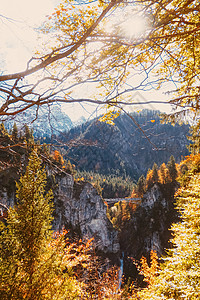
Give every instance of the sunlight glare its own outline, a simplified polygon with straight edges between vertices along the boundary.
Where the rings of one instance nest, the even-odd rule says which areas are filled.
[[[121,38],[124,38],[130,41],[137,40],[144,37],[144,35],[148,33],[151,28],[151,21],[148,16],[144,14],[140,7],[136,6],[137,7],[127,7],[120,10],[116,10],[113,14],[113,15],[106,19],[106,21],[104,29],[108,34],[113,35],[117,35]]]
[[[144,17],[134,15],[132,18],[129,18],[121,24],[121,27],[122,33],[126,39],[127,38],[130,39],[130,40],[140,38],[143,34],[147,28],[147,26],[146,21]]]

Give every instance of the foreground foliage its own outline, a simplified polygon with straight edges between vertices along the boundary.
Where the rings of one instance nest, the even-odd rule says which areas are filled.
[[[160,264],[160,269],[157,273],[157,277],[153,283],[149,281],[148,288],[141,291],[138,294],[141,299],[199,299],[200,297],[200,217],[200,174],[197,173],[196,175],[192,174],[187,185],[179,190],[177,194],[177,209],[179,210],[181,217],[181,221],[178,223],[173,225],[171,229],[173,233],[173,238],[172,240],[173,248],[168,251],[168,255],[164,259],[164,263]]]
[[[61,233],[53,233],[51,226],[53,205],[51,201],[52,199],[52,191],[46,192],[45,188],[46,182],[46,175],[44,169],[41,168],[41,161],[34,149],[30,157],[29,163],[24,174],[17,185],[17,203],[15,207],[8,210],[8,214],[0,223],[0,299],[5,300],[18,300],[22,299],[39,300],[50,299],[54,300],[69,299],[123,299],[122,292],[119,288],[119,272],[117,266],[109,269],[106,266],[102,266],[97,255],[95,255],[94,248],[92,241],[82,242],[84,241],[71,242],[67,239],[65,230]]]
[[[41,162],[36,153],[32,152],[26,172],[17,185],[17,197],[18,201],[16,207],[9,209],[6,224],[1,223],[0,248],[0,291],[1,299],[38,299],[72,299],[76,299],[80,291],[80,287],[73,277],[69,275],[67,253],[64,238],[61,234],[57,239],[52,237],[51,223],[52,219],[52,205],[51,201],[52,197],[52,192],[45,193],[46,176],[44,170],[40,167]]]

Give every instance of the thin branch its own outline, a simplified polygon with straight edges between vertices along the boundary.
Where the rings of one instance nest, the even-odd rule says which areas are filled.
[[[39,64],[32,68],[25,71],[13,74],[3,75],[0,76],[0,81],[19,79],[24,78],[24,77],[34,73],[46,67],[54,62],[62,59],[67,57],[80,47],[86,40],[106,15],[113,7],[122,2],[122,0],[117,0],[119,1],[111,1],[101,14],[97,19],[79,40],[79,41],[68,50],[58,54],[52,56],[52,54],[44,60]]]

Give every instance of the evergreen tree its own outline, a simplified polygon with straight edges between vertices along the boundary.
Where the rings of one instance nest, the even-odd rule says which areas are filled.
[[[7,129],[6,131],[3,121],[1,124],[0,122],[0,135],[1,137],[7,135],[8,135]]]
[[[31,131],[26,123],[24,127],[25,134],[25,138],[27,142],[34,142],[33,132],[32,128]]]
[[[170,158],[170,160],[167,165],[168,171],[169,169],[169,174],[172,181],[172,182],[175,181],[175,180],[177,176],[177,171],[175,161],[173,154]]]
[[[164,162],[160,167],[159,172],[160,182],[163,184],[167,183],[166,182],[166,166]]]
[[[190,127],[190,136],[187,136],[188,140],[190,140],[192,142],[189,146],[189,151],[193,154],[198,154],[200,151],[200,123],[199,120],[196,124],[196,125]]]
[[[74,175],[76,174],[75,168],[73,167],[69,159],[66,165],[66,168],[65,168],[68,173]]]
[[[152,178],[153,182],[158,182],[159,180],[158,171],[158,167],[156,163],[154,163],[152,170],[153,171]]]
[[[77,299],[78,287],[73,278],[70,278],[67,269],[67,263],[65,253],[65,245],[63,237],[57,240],[52,238],[51,224],[52,218],[52,192],[45,193],[46,175],[40,164],[40,160],[34,151],[30,157],[29,164],[24,175],[17,185],[17,197],[18,201],[15,208],[9,210],[6,225],[1,222],[0,229],[0,296],[2,300],[15,300],[25,299],[29,300],[58,299]]]
[[[18,139],[18,129],[16,123],[14,123],[12,130],[12,138],[14,142],[15,140],[15,143]]]
[[[153,178],[153,171],[150,169],[149,168],[147,174],[146,179],[146,183],[147,189],[152,187],[153,183],[154,183]]]
[[[144,175],[142,175],[139,179],[137,185],[137,190],[138,196],[142,196],[145,192],[146,188],[146,181]]]

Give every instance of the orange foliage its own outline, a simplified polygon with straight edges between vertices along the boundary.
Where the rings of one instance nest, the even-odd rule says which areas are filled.
[[[55,150],[54,153],[53,157],[55,161],[62,165],[64,164],[64,160],[62,156],[58,150]]]
[[[144,282],[145,280],[148,284],[153,285],[154,282],[156,277],[157,277],[158,271],[159,270],[158,257],[156,251],[152,250],[151,249],[150,258],[150,266],[148,265],[146,257],[142,257],[140,263],[141,261],[141,265],[139,269],[141,274],[144,276]]]
[[[138,205],[139,204],[134,203],[130,201],[129,203],[128,201],[128,206],[129,206],[131,211],[134,212],[136,209]]]
[[[172,180],[170,176],[169,170],[167,168],[166,171],[166,183],[170,183]]]
[[[195,170],[198,171],[200,170],[200,153],[196,154],[192,154],[188,156],[186,156],[186,159],[179,164],[180,168],[183,164],[185,164],[189,167],[188,168],[193,170],[194,172]]]
[[[50,245],[53,249],[58,249],[64,247],[65,251],[64,252],[65,254],[62,260],[66,262],[66,268],[72,268],[75,272],[76,270],[75,276],[76,274],[77,278],[84,268],[86,268],[91,256],[90,251],[92,249],[93,245],[93,238],[88,240],[84,242],[80,240],[76,242],[71,242],[67,236],[68,232],[68,231],[64,229],[63,228],[61,232],[55,232],[53,235],[53,239]]]
[[[85,178],[83,177],[78,178],[76,180],[77,182],[81,182],[85,181]],[[92,182],[92,184],[93,184],[93,183]]]

